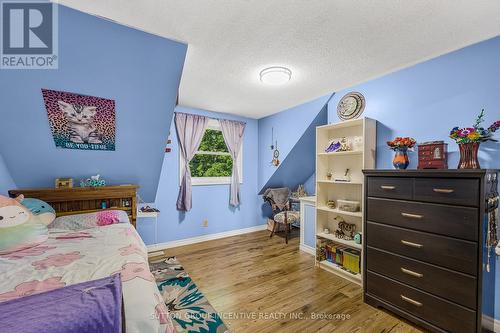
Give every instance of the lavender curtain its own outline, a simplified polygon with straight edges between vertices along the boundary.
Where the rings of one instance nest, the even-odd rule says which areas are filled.
[[[231,154],[233,161],[232,175],[231,179],[230,192],[230,204],[233,206],[238,206],[240,203],[240,177],[239,177],[237,161],[241,149],[243,138],[244,131],[245,127],[245,123],[235,121],[225,120],[219,120],[221,127],[224,139],[229,152]]]
[[[182,113],[176,113],[175,118],[175,123],[180,149],[180,158],[182,158],[184,163],[184,169],[177,201],[177,209],[181,211],[189,211],[192,206],[192,194],[191,175],[189,163],[194,156],[201,142],[208,122],[208,118],[202,116]]]

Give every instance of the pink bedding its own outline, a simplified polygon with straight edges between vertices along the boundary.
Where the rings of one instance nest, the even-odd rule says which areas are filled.
[[[59,229],[49,229],[49,239],[44,243],[35,247],[9,254],[0,256],[0,302],[59,288],[70,285],[109,276],[117,272],[121,273],[127,333],[142,332],[175,332],[165,306],[162,301],[154,279],[149,270],[146,247],[134,228],[128,222],[77,230]]]

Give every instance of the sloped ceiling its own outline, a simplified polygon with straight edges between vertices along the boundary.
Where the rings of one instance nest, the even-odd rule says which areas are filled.
[[[325,104],[321,110],[310,124],[297,142],[266,183],[261,189],[259,194],[262,194],[268,188],[288,187],[294,191],[300,184],[304,184],[311,176],[315,171],[315,151],[316,127],[327,124],[328,119],[328,104]]]
[[[114,0],[87,1],[75,0],[59,0],[60,3],[166,37],[186,42],[190,44],[180,89],[180,105],[259,118],[278,112],[313,99],[332,91],[339,91],[345,88],[495,36],[500,35],[500,0],[426,0],[412,1],[390,0],[381,1],[349,0],[332,1],[318,0],[301,1],[279,0],[234,0],[230,1],[210,0],[199,1],[151,0],[132,1]],[[270,65],[287,65],[293,72],[292,80],[285,86],[271,88],[260,83],[258,74],[261,69]]]
[[[76,183],[92,175],[99,174],[111,184],[135,183],[141,186],[140,193],[145,201],[154,201],[164,155],[164,150],[174,109],[187,46],[183,44],[119,25],[61,6],[59,10],[59,70],[2,70],[0,74],[0,150],[17,187],[53,187],[55,177],[73,177]],[[52,138],[41,93],[41,88],[59,90],[112,99],[116,101],[116,151],[93,151],[57,149]]]
[[[258,183],[259,189],[263,188],[275,172],[277,168],[271,164],[273,152],[270,148],[272,134],[274,134],[273,146],[276,142],[280,153],[279,160],[284,161],[319,113],[332,97],[332,93],[327,95],[267,117],[258,120],[259,130],[259,140],[258,144],[259,150],[259,156],[258,167],[259,179]],[[312,144],[309,148],[314,151],[316,145]]]

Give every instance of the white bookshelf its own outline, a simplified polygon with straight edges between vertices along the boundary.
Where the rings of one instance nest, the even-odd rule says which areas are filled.
[[[338,223],[334,218],[340,216],[348,223],[356,224],[356,231],[364,234],[363,225],[363,203],[364,181],[362,169],[375,169],[376,143],[376,121],[369,118],[361,118],[322,126],[316,128],[316,195],[317,199],[316,212],[316,227],[318,240],[323,239],[361,251],[361,259],[363,249],[362,245],[354,242],[336,238],[333,233],[338,229]],[[325,260],[321,261],[316,256],[316,265],[321,268],[357,284],[362,285],[363,272],[356,274],[347,271],[338,265]],[[344,137],[362,137],[362,144],[360,148],[344,152],[325,152],[331,140]],[[361,207],[360,212],[350,212],[342,211],[336,208],[329,208],[327,204],[328,200],[336,201],[340,199],[360,201]],[[346,169],[350,170],[351,182],[336,181],[333,179],[344,174]],[[333,172],[333,177],[329,181],[326,176],[328,172]],[[323,233],[325,228],[329,229],[329,233]],[[361,262],[361,270],[363,265]]]

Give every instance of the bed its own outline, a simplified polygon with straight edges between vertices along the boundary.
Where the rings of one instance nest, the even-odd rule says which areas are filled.
[[[125,329],[127,333],[144,332],[175,332],[166,308],[161,298],[154,279],[149,270],[146,247],[133,226],[128,222],[88,228],[76,227],[70,223],[58,223],[62,217],[58,217],[49,228],[49,240],[35,247],[5,255],[0,256],[0,303],[26,296],[36,294],[79,283],[111,276],[116,273],[121,273]]]

